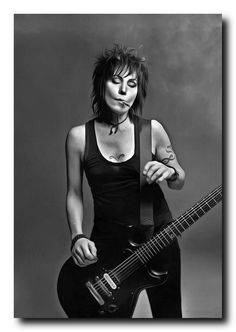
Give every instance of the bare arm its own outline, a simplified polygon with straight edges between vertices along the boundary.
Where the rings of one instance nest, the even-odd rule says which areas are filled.
[[[83,162],[85,142],[85,130],[84,126],[79,126],[71,129],[67,135],[66,146],[67,174],[67,194],[66,201],[67,217],[72,239],[78,234],[82,234],[83,210],[82,179],[83,181]],[[72,249],[72,255],[75,263],[81,266],[85,266],[96,261],[96,248],[93,242],[82,237],[81,239],[77,240]]]
[[[76,235],[82,233],[83,207],[82,184],[83,177],[83,173],[82,164],[84,139],[83,138],[83,132],[82,128],[74,127],[69,132],[67,136],[66,143],[66,150],[67,172],[67,191],[66,204],[68,221],[71,233],[72,238]]]
[[[170,140],[166,132],[163,127],[158,121],[152,120],[152,149],[158,161],[151,161],[146,164],[144,169],[144,173],[147,177],[147,182],[150,183],[155,182],[159,183],[166,179],[168,186],[172,189],[180,189],[183,187],[185,179],[185,173],[178,161],[176,155],[173,150]]]

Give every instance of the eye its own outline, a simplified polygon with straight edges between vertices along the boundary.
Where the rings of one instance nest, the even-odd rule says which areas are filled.
[[[115,76],[113,76],[111,80],[113,82],[111,83],[118,84],[120,83],[120,81],[119,77]]]
[[[133,88],[137,86],[137,83],[135,81],[131,81],[127,83],[129,84],[128,85]]]

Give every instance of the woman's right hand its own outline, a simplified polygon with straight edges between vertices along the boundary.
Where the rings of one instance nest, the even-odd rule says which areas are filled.
[[[77,240],[72,249],[72,256],[75,263],[76,264],[81,267],[85,267],[89,265],[97,262],[97,250],[94,242],[86,238],[81,238]]]

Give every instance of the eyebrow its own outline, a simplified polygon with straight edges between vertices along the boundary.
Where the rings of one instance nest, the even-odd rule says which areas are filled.
[[[114,74],[112,77],[117,77],[121,79],[123,79],[123,77],[119,75]],[[130,78],[129,81],[137,81],[137,78]],[[130,75],[125,75],[127,76],[123,76],[126,77]]]

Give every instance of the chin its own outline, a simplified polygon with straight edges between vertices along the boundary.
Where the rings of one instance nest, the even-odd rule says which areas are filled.
[[[108,107],[112,113],[119,115],[117,114],[123,114],[128,113],[126,112],[130,109],[126,107],[116,107],[108,105]]]

